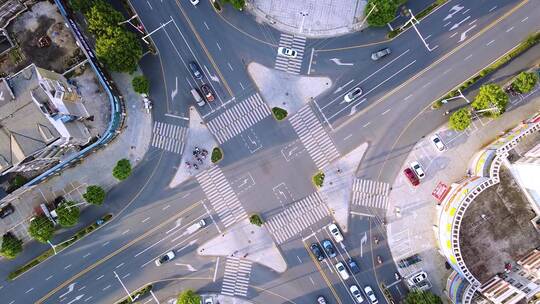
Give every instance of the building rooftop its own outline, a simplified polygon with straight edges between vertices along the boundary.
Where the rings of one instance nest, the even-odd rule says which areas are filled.
[[[463,218],[459,236],[461,252],[465,263],[473,275],[482,283],[489,281],[495,274],[504,272],[506,263],[516,261],[525,256],[532,250],[540,245],[540,235],[531,222],[535,215],[526,198],[508,170],[502,166],[500,173],[500,183],[483,191],[468,208]]]

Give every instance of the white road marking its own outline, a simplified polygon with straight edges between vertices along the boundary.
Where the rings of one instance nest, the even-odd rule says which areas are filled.
[[[410,94],[404,98],[405,101],[409,99],[414,95]]]
[[[116,266],[115,269],[117,269],[123,266],[124,264],[124,262],[122,262],[122,263]]]
[[[366,127],[370,125],[372,123],[370,122],[367,123],[362,126],[365,127]]]
[[[525,18],[520,21],[522,22],[526,22],[524,21],[528,20],[529,17],[525,17]]]
[[[311,277],[310,275],[309,278],[309,279],[314,286],[315,286],[315,284],[312,278]]]
[[[103,242],[102,247],[103,247],[109,244],[111,242],[109,241],[108,241],[104,243]]]
[[[82,287],[77,290],[80,291],[81,291],[85,289],[86,287],[87,286],[82,286]]]
[[[449,22],[445,24],[442,26],[445,27],[451,24],[453,22]]]
[[[142,223],[144,223],[150,219],[150,217],[148,217],[144,219],[143,218]]]
[[[343,140],[345,141],[346,140],[352,137],[352,134],[347,135],[346,138],[345,136]]]
[[[51,275],[45,279],[47,281],[53,277],[53,275]]]
[[[299,261],[301,265],[302,263],[302,261],[298,255],[297,258]]]
[[[464,61],[466,61],[472,57],[472,54],[468,55],[468,56],[464,58]]]
[[[163,115],[170,117],[176,118],[184,120],[189,120],[189,118],[176,115],[168,113],[166,113]]]
[[[241,82],[239,82],[239,84],[243,91],[245,88]]]
[[[203,22],[205,26],[207,29],[208,31],[209,29],[209,27],[206,22]]]
[[[153,10],[153,8],[148,0],[146,1],[151,10]]]
[[[432,36],[431,34],[425,37],[424,36],[424,40],[426,40]]]
[[[99,280],[105,276],[103,275],[99,276],[97,279],[96,277],[96,281]]]
[[[219,50],[221,51],[222,50],[221,47],[217,41],[216,44]]]
[[[130,276],[130,273],[128,273],[121,278],[124,279]]]
[[[477,19],[474,19],[474,20],[468,23],[468,25],[471,25],[477,21]]]
[[[458,34],[458,32],[454,32],[449,38],[452,38]]]
[[[231,71],[235,71],[234,70],[232,66],[228,61],[227,64]]]
[[[104,291],[110,288],[112,286],[110,284],[108,285],[102,289]]]
[[[122,235],[128,234],[127,233],[131,230],[129,229],[125,230],[123,233],[122,231]]]
[[[467,37],[467,33],[475,28],[477,26],[476,24],[472,26],[461,34],[459,43],[460,42],[464,41]]]
[[[217,257],[216,262],[216,264],[213,278],[213,282],[217,281],[216,280],[217,274],[219,263],[219,261],[220,257]]]
[[[490,12],[494,11],[497,7],[498,6],[496,6],[492,7],[489,11]]]
[[[384,111],[381,115],[385,115],[386,114],[390,111],[392,110],[390,109],[388,109]]]
[[[164,210],[165,210],[169,208],[170,206],[171,205],[166,205],[166,206],[161,209]]]
[[[33,290],[35,289],[33,287],[29,289],[24,293],[28,293],[32,291]]]
[[[307,75],[310,75],[312,63],[314,54],[314,48],[312,48],[312,50],[309,63],[308,68]]]
[[[81,257],[85,258],[91,255],[91,253],[88,253],[84,255]]]
[[[492,40],[485,45],[488,46],[495,42],[495,40]]]
[[[65,267],[64,268],[65,270],[69,269],[72,265],[70,264]]]
[[[511,27],[505,31],[507,32],[505,33],[508,33],[514,29],[513,25],[512,27]]]

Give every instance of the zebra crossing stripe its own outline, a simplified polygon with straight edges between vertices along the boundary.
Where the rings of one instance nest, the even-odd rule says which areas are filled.
[[[245,260],[241,260],[235,257],[227,258],[224,274],[222,282],[222,289],[221,293],[231,296],[247,296],[252,265],[250,261]]]
[[[155,121],[152,129],[153,135],[151,142],[152,146],[157,148],[175,153],[181,154],[183,150],[188,129],[187,128],[171,124]]]
[[[389,200],[390,184],[371,180],[360,179],[356,179],[353,184],[353,190],[352,203],[355,205],[366,206],[366,207],[386,209],[388,206]]]

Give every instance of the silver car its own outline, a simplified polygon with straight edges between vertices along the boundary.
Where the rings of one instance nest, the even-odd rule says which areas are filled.
[[[376,52],[372,53],[371,58],[372,60],[376,61],[390,54],[391,54],[391,50],[389,48],[385,48],[385,49],[380,50]]]

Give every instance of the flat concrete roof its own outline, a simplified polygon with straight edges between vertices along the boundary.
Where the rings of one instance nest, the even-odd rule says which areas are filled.
[[[516,261],[521,258],[540,245],[540,235],[530,221],[535,215],[527,200],[508,169],[501,167],[500,176],[500,183],[485,190],[471,203],[464,216],[460,231],[460,248],[465,263],[473,275],[483,284],[498,273],[503,272],[505,263]]]

